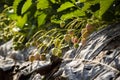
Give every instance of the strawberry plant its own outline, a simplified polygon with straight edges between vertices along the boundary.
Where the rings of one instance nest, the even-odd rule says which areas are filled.
[[[13,38],[14,44],[13,48],[17,49],[21,49],[25,47],[34,46],[36,46],[41,52],[49,52],[51,48],[59,48],[60,50],[70,43],[68,42],[72,42],[69,40],[72,39],[73,44],[72,46],[78,47],[78,44],[80,41],[84,44],[91,33],[104,27],[109,24],[119,22],[120,20],[120,4],[119,0],[1,0],[0,5],[3,3],[6,5],[2,5],[0,17],[0,39],[3,41],[7,41]],[[76,36],[77,38],[74,37]]]

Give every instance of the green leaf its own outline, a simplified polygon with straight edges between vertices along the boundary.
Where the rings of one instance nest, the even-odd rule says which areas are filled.
[[[70,0],[74,3],[77,1],[75,0]]]
[[[23,17],[19,16],[17,16],[17,26],[21,28],[23,28],[24,25],[27,21],[27,15],[26,13]]]
[[[47,19],[45,19],[47,15],[44,13],[40,13],[42,14],[38,16],[38,26],[40,26],[44,24],[46,20]]]
[[[100,0],[100,8],[99,15],[100,19],[101,17],[109,8],[113,2],[115,0]]]
[[[98,0],[78,0],[81,2],[79,3],[85,2],[89,2],[100,1]]]
[[[74,17],[85,16],[85,12],[84,12],[81,10],[78,9],[73,12],[68,13],[61,16],[62,21],[63,20],[70,19]]]
[[[14,12],[17,13],[17,7],[21,1],[22,0],[14,0],[13,5]]]
[[[76,16],[74,17],[85,16],[85,12],[82,12],[84,11],[77,9],[79,10],[74,11],[74,14],[72,14]]]
[[[15,20],[16,20],[18,16],[16,15],[18,14],[12,14],[8,15],[10,19]]]
[[[68,13],[61,16],[62,21],[63,20],[70,19],[74,17],[73,14],[73,12],[69,13]]]
[[[92,5],[96,5],[94,4],[100,3],[100,0],[86,0],[86,2],[85,2],[83,7],[82,8],[83,12],[84,11],[88,10],[91,6]]]
[[[27,0],[23,6],[22,9],[22,14],[28,10],[32,3],[31,0]]]
[[[72,7],[75,6],[73,3],[69,2],[66,2],[60,6],[61,7],[57,9],[57,12],[60,12],[64,10]]]
[[[50,21],[53,23],[60,24],[61,20],[53,19]]]
[[[55,3],[57,1],[55,0],[51,0],[52,3]]]
[[[99,18],[99,10],[95,12],[94,15],[96,18]]]
[[[37,9],[43,9],[41,10],[48,8],[49,7],[49,3],[48,0],[39,0],[38,4],[37,5]]]
[[[78,0],[81,2],[86,2],[86,0]]]
[[[84,4],[84,8],[83,6],[82,11],[86,11],[89,7],[90,9],[91,4],[87,2]]]

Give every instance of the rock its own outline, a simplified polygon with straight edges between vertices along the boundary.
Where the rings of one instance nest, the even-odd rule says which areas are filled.
[[[32,51],[36,49],[36,47],[32,46],[28,48],[26,48],[22,50],[18,50],[16,51],[12,49],[13,41],[14,40],[11,40],[5,43],[0,46],[0,55],[4,57],[10,56],[10,54],[14,53],[18,53],[22,55],[23,55],[25,61],[26,60],[27,60],[29,55],[33,52]]]
[[[0,79],[3,80],[13,80],[14,73],[13,75],[13,73],[16,66],[14,66],[13,60],[7,59],[5,60],[0,60]]]
[[[28,62],[21,64],[19,68],[17,73],[15,74],[14,79],[15,80],[29,80],[27,79],[32,80],[36,79],[35,75],[38,74],[40,74],[39,79],[41,75],[42,76],[45,76],[40,78],[44,79],[43,78],[46,80],[52,79],[51,78],[51,77],[58,69],[62,59],[58,58],[59,57],[52,56],[51,58],[51,62],[39,61],[35,61],[32,63]]]
[[[68,50],[64,55],[63,58],[74,58],[76,53],[76,49],[72,49]]]
[[[85,45],[81,47],[81,46],[78,48],[75,54],[76,54],[74,58],[71,62],[66,63],[66,65],[63,61],[62,65],[59,70],[61,69],[63,70],[61,76],[60,75],[55,78],[62,77],[67,78],[67,80],[119,80],[120,64],[120,31],[120,24],[114,24],[112,25],[111,25],[106,28],[92,34],[88,39]],[[66,59],[65,57],[64,59]]]
[[[42,80],[43,77],[39,74],[37,74],[33,76],[34,77],[29,80]]]
[[[0,55],[4,57],[6,57],[9,52],[12,51],[12,47],[13,41],[11,40],[5,43],[0,46]]]
[[[5,59],[7,60],[0,60],[0,68],[4,71],[6,71],[12,68],[13,65],[14,67],[14,63],[13,60],[9,59]]]
[[[24,58],[23,54],[19,51],[10,51],[12,52],[8,53],[8,57],[12,59],[16,62],[22,63],[21,62],[25,61]]]

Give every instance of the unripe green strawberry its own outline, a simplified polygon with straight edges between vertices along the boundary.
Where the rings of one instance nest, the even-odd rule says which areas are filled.
[[[75,30],[72,29],[68,30],[68,35],[69,33],[72,37],[74,35],[74,31]]]
[[[82,45],[85,45],[86,42],[86,38],[82,38],[81,41]]]
[[[64,40],[68,42],[72,39],[71,38],[70,34],[65,34],[64,36]]]
[[[31,55],[29,57],[29,61],[32,62],[35,60],[35,56]]]
[[[31,46],[30,45],[30,42],[28,42],[24,45],[27,47]]]
[[[76,42],[74,45],[74,48],[78,48],[79,46],[78,42],[77,44]]]
[[[81,35],[82,34],[88,30],[85,28],[84,27],[81,31]]]
[[[34,53],[35,59],[36,60],[40,60],[40,54],[37,52]]]
[[[41,54],[39,57],[41,58],[39,59],[43,61],[46,60],[46,55],[44,54]]]
[[[93,32],[95,28],[92,24],[86,24],[86,28],[89,33]]]
[[[56,56],[61,57],[62,57],[62,50],[60,49],[58,49],[58,53],[57,51]]]
[[[60,47],[60,42],[62,41],[58,38],[54,40],[54,43],[55,47]]]
[[[89,35],[90,34],[86,31],[82,34],[82,38],[87,38]]]
[[[65,25],[65,22],[63,21],[60,22],[60,26],[62,29]]]
[[[53,55],[56,55],[57,51],[58,53],[58,48],[52,48],[52,50],[51,50]]]
[[[55,48],[53,48],[52,51],[52,55],[60,57],[62,56],[62,52],[61,49]]]

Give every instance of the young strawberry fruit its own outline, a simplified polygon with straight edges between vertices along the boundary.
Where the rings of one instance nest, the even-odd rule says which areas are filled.
[[[35,55],[35,60],[40,60],[40,56],[39,58],[40,54],[37,52],[35,52],[34,57]]]
[[[62,50],[58,48],[53,48],[52,51],[52,55],[60,57],[62,56]]]
[[[82,34],[88,30],[85,28],[84,27],[81,31],[81,35]]]
[[[62,41],[58,38],[54,40],[54,43],[55,47],[60,47],[60,41]]]
[[[95,28],[93,25],[94,24],[86,24],[86,28],[89,33],[93,32]]]
[[[52,50],[52,55],[56,55],[57,51],[58,53],[58,48],[52,48],[51,52]]]
[[[35,56],[31,55],[29,57],[29,61],[32,62],[35,60]]]
[[[72,39],[71,38],[70,34],[65,34],[64,36],[64,40],[67,42],[68,42]]]
[[[81,41],[82,45],[85,45],[86,42],[86,38],[82,38]]]
[[[74,43],[78,43],[79,41],[79,40],[76,36],[71,38],[73,39],[71,41]]]
[[[89,35],[90,34],[86,31],[81,35],[82,37],[83,38],[87,38]]]
[[[65,25],[65,22],[63,21],[60,22],[60,26],[62,29]]]
[[[74,31],[75,30],[72,29],[68,30],[68,35],[69,33],[72,37],[74,35]]]
[[[31,46],[30,45],[30,42],[28,42],[24,45],[27,47]]]
[[[46,55],[44,54],[42,54],[39,56],[41,61],[47,60],[46,59]]]
[[[58,49],[58,53],[57,51],[56,56],[61,57],[62,57],[62,50],[60,49]]]
[[[74,48],[78,48],[79,46],[78,42],[77,44],[76,42],[74,45]]]

